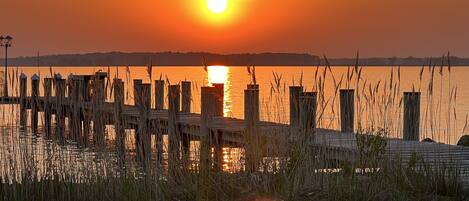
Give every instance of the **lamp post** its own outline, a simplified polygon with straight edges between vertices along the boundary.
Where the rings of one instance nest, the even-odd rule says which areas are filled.
[[[7,62],[8,56],[8,48],[11,47],[12,42],[13,38],[10,36],[5,36],[7,37],[0,36],[0,47],[5,47],[5,59],[4,76],[4,92],[3,96],[6,97],[8,97],[8,79],[7,81],[8,75],[8,60]]]

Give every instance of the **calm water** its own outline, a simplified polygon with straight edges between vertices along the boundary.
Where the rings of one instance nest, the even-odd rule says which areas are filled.
[[[288,123],[288,86],[302,84],[307,91],[321,91],[318,114],[321,118],[319,127],[337,129],[339,122],[337,88],[357,88],[357,108],[356,120],[364,127],[387,127],[391,132],[391,137],[402,137],[402,111],[401,98],[404,91],[422,91],[421,116],[421,139],[429,137],[439,142],[455,144],[461,135],[468,132],[464,129],[469,111],[469,67],[452,68],[450,73],[446,67],[440,71],[439,66],[435,69],[425,68],[422,72],[420,67],[366,67],[361,71],[359,80],[354,68],[336,67],[329,69],[322,67],[257,67],[256,72],[256,81],[260,85],[261,117],[264,120]],[[2,115],[0,121],[2,131],[0,153],[0,174],[9,175],[10,179],[18,177],[17,173],[24,170],[25,163],[39,164],[36,174],[45,175],[52,169],[59,172],[60,167],[65,172],[79,173],[82,168],[111,165],[101,158],[112,157],[112,153],[97,153],[90,149],[79,149],[74,144],[61,145],[40,136],[31,136],[28,128],[22,132],[18,127],[18,106],[1,106]],[[252,82],[252,78],[245,67],[233,67],[213,66],[205,70],[201,67],[152,67],[151,80],[166,79],[173,84],[186,80],[193,81],[193,96],[192,111],[200,113],[200,87],[210,85],[210,83],[225,83],[224,114],[230,117],[243,118],[244,102],[243,96],[246,85]],[[53,73],[60,73],[64,78],[71,74],[91,74],[99,70],[109,72],[112,78],[119,77],[124,80],[126,89],[132,89],[132,79],[142,79],[147,83],[151,82],[148,67],[106,67],[102,68],[84,67],[58,67],[52,69]],[[242,151],[238,149],[224,148],[224,170],[235,171],[242,166]],[[23,71],[28,77],[28,87],[32,75],[36,73],[42,78],[51,76],[51,68],[10,68],[10,74],[15,76]],[[14,77],[10,82],[10,94],[18,94],[17,81]],[[107,127],[109,145],[114,138],[112,125]],[[133,134],[128,136],[128,150],[133,151]],[[126,93],[126,104],[133,104],[132,93]],[[192,150],[196,150],[197,143],[192,143]],[[113,99],[108,90],[108,101]],[[25,156],[35,156],[34,160]],[[111,88],[112,83],[108,83],[108,89]],[[40,91],[41,95],[43,89],[41,84]],[[275,81],[274,76],[281,79]],[[46,165],[44,161],[52,163]],[[128,130],[129,134],[134,131]]]

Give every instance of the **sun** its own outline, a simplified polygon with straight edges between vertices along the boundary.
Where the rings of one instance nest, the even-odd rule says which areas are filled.
[[[227,10],[228,4],[228,0],[208,0],[207,3],[208,9],[214,13],[218,13],[216,14],[222,13]]]

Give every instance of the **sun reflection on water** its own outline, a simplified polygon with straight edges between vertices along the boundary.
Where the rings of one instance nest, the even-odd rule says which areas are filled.
[[[231,93],[231,83],[230,68],[226,66],[222,66],[219,65],[215,66],[211,66],[207,67],[208,77],[208,82],[210,85],[214,84],[223,83],[224,85],[224,116],[232,116]]]

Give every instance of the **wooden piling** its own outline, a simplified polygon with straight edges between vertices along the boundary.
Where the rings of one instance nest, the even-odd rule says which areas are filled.
[[[219,117],[223,117],[224,115],[224,84],[216,83],[214,83],[213,86],[215,89],[214,95],[215,97],[214,103],[213,103],[216,110],[215,111],[215,116]]]
[[[63,142],[65,139],[64,133],[65,129],[65,116],[63,104],[64,104],[65,96],[65,79],[61,79],[63,78],[58,73],[55,77],[55,101],[56,99],[55,106],[55,110],[56,130],[56,135],[59,140]]]
[[[201,87],[201,114],[200,121],[201,119],[200,128],[201,141],[200,144],[200,155],[199,166],[200,164],[199,173],[199,189],[197,196],[197,200],[208,200],[207,194],[209,189],[207,185],[209,181],[209,177],[211,165],[212,164],[210,155],[211,153],[211,147],[210,143],[211,135],[211,129],[209,128],[209,124],[212,120],[216,112],[216,108],[213,107],[213,101],[215,101],[215,97],[216,89],[213,87]]]
[[[151,84],[140,84],[137,88],[137,106],[139,113],[139,120],[137,132],[138,139],[137,146],[137,155],[140,162],[142,162],[144,167],[146,167],[150,164],[151,154],[151,143],[150,122],[149,118],[151,107]]]
[[[181,85],[182,91],[182,99],[181,106],[182,104],[181,112],[184,113],[190,113],[191,111],[191,82],[189,81],[182,81]]]
[[[157,143],[156,144],[157,164],[160,168],[163,162],[163,133],[163,129],[160,121],[157,121],[156,128],[156,139]],[[155,109],[160,111],[164,109],[164,88],[165,84],[164,80],[155,80]]]
[[[299,102],[300,97],[303,92],[303,87],[301,86],[290,86],[289,88],[290,116],[290,126],[294,127],[298,127],[299,126],[300,112],[299,114],[300,106],[300,100]]]
[[[340,112],[341,132],[348,133],[354,132],[354,90],[352,89],[344,89],[340,90]]]
[[[168,157],[170,162],[169,167],[171,172],[175,172],[176,168],[180,166],[180,155],[179,150],[181,138],[177,123],[180,110],[180,85],[169,85],[168,88],[168,136],[169,142],[168,149],[169,147],[168,153]]]
[[[124,84],[122,80],[117,78],[116,77],[113,81],[114,99],[114,125],[116,137],[116,149],[119,157],[121,158],[126,155],[125,154],[125,131],[123,114],[124,98]]]
[[[38,75],[36,74],[34,74],[31,78],[31,125],[33,135],[38,133],[38,121],[39,101],[39,83],[40,79]]]
[[[163,110],[164,108],[164,88],[165,84],[164,80],[155,80],[155,109],[158,110]]]
[[[214,168],[217,172],[222,170],[223,154],[223,133],[216,131],[212,131],[211,134],[212,135],[211,140],[211,144],[214,148]],[[222,83],[214,83],[213,86],[215,89],[213,93],[213,101],[215,109],[214,117],[223,117],[224,115],[224,84]]]
[[[420,139],[419,133],[420,119],[420,97],[421,93],[419,92],[405,92],[404,94],[404,98],[403,103],[404,101],[403,130],[403,139],[406,141],[419,141]]]
[[[82,132],[81,127],[81,118],[82,102],[80,99],[80,94],[82,90],[82,82],[80,79],[82,77],[76,76],[71,76],[69,81],[69,90],[70,95],[69,99],[71,104],[70,107],[72,111],[71,112],[70,119],[71,131],[72,139],[76,141],[80,144],[84,143],[83,142]]]
[[[94,142],[98,147],[103,148],[105,145],[105,125],[102,112],[101,113],[101,109],[104,105],[106,96],[105,95],[105,76],[99,73],[96,73],[93,80],[93,94],[92,98],[93,102],[93,126],[94,138]]]
[[[44,107],[43,105],[44,111],[44,133],[48,138],[51,134],[51,126],[52,110],[51,101],[52,91],[52,87],[53,79],[51,78],[45,78],[44,81]]]
[[[248,89],[244,91],[244,118],[246,128],[244,137],[245,143],[246,172],[253,172],[258,171],[261,160],[261,155],[262,151],[259,143],[260,143],[259,123],[260,119],[259,104],[259,87],[249,87],[248,85]]]
[[[23,72],[20,77],[20,81],[19,85],[20,89],[20,126],[23,128],[25,128],[27,123],[27,104],[26,100],[27,92],[27,77]]]
[[[88,146],[88,142],[90,137],[91,125],[91,121],[92,111],[86,110],[82,108],[80,111],[82,120],[83,122],[83,133],[81,139],[79,143],[83,146]],[[91,78],[89,76],[87,77],[83,77],[83,79],[80,79],[81,84],[80,85],[82,86],[81,90],[80,101],[83,105],[84,102],[90,102],[91,100],[91,87],[92,89],[90,82]]]
[[[313,138],[309,138],[314,136],[314,130],[316,127],[316,123],[317,101],[317,92],[304,92],[300,98],[300,127],[303,134],[309,139],[315,139]]]
[[[134,79],[133,82],[133,87],[134,91],[133,96],[134,94],[133,98],[134,96],[134,105],[137,105],[138,91],[138,87],[144,82],[140,79]]]

